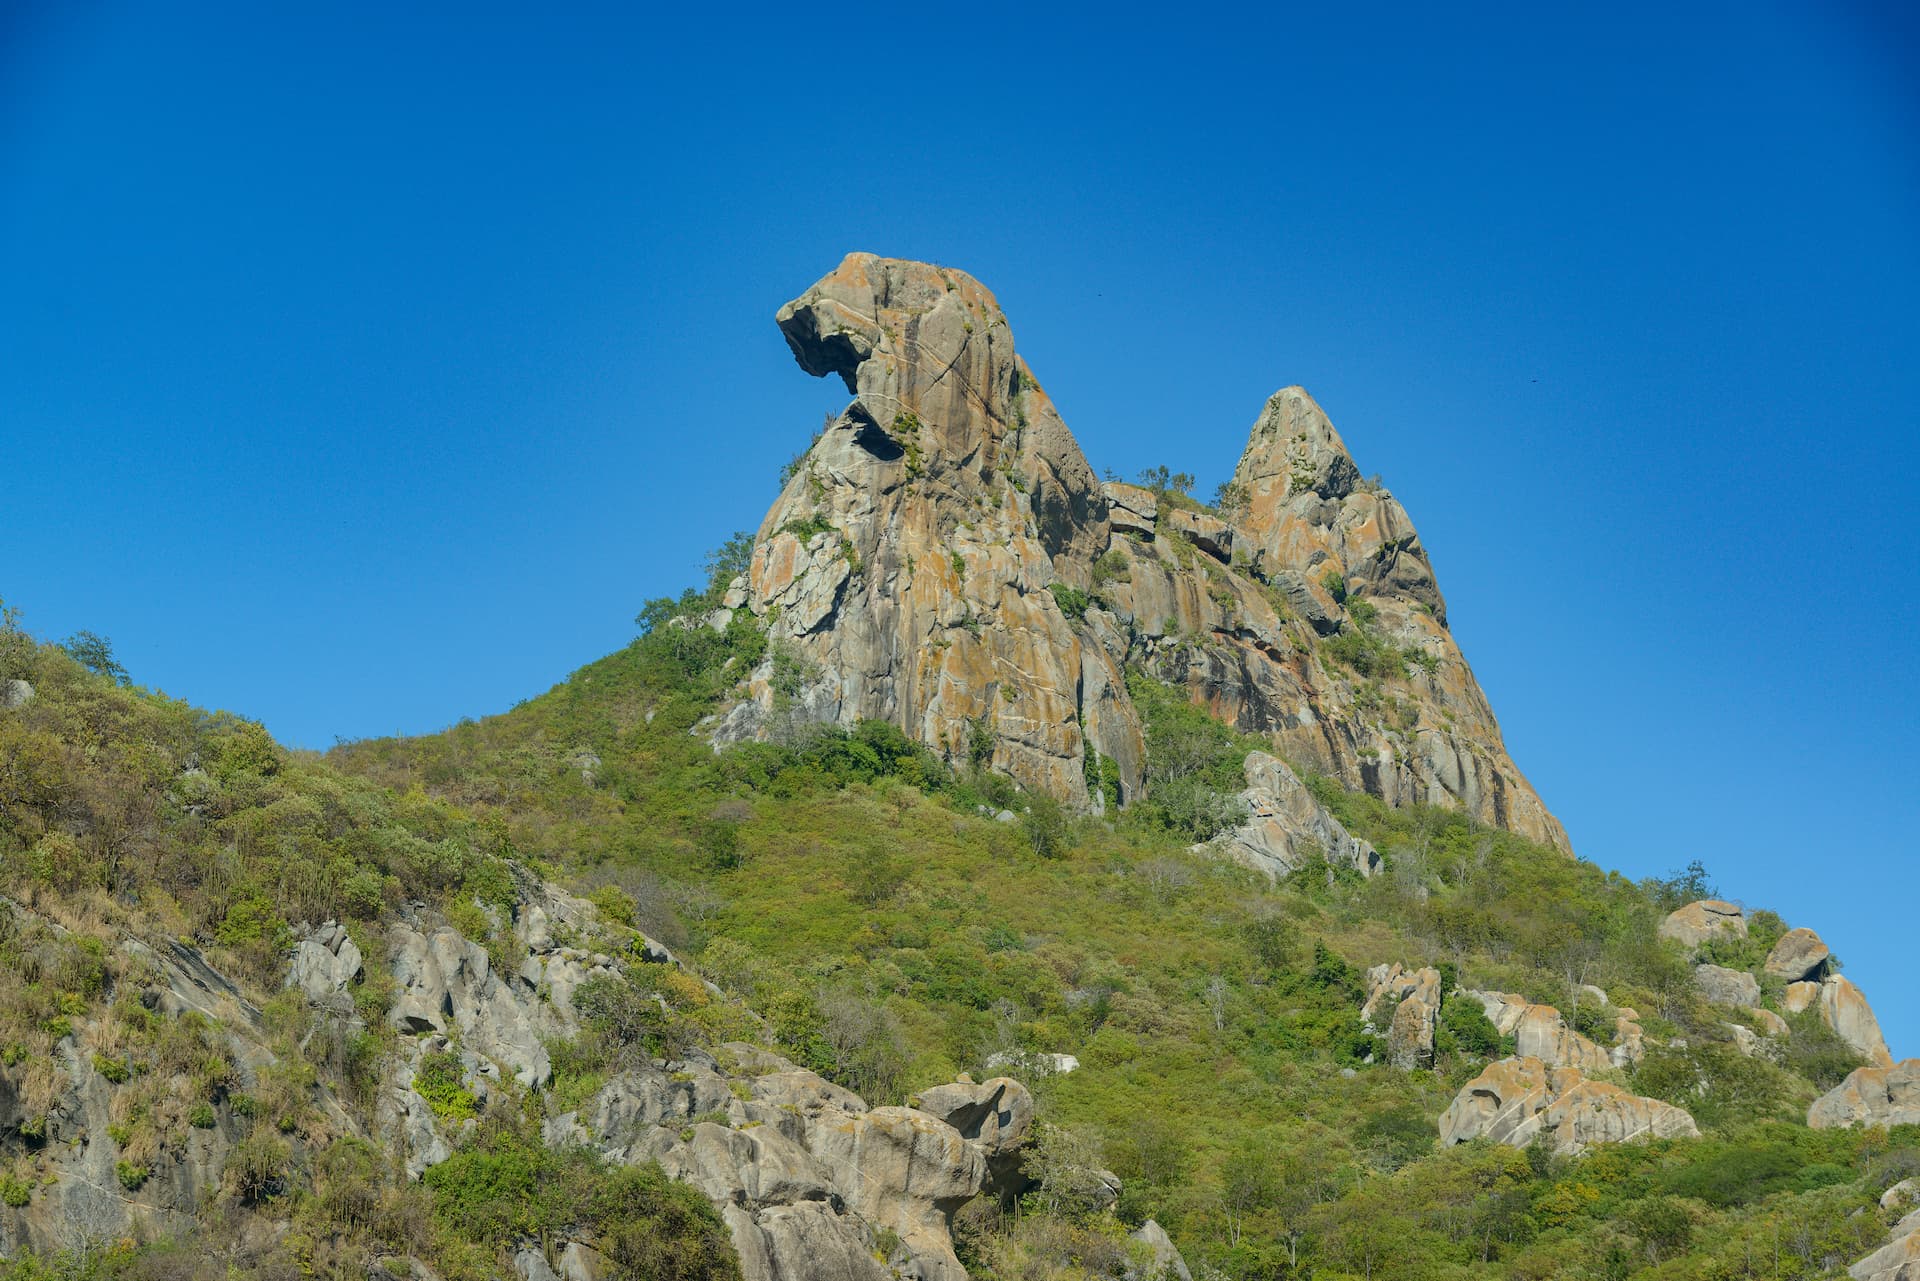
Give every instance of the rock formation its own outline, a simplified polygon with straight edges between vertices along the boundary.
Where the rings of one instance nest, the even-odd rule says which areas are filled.
[[[1658,929],[1659,937],[1676,941],[1691,950],[1695,949],[1714,938],[1722,936],[1746,937],[1748,929],[1743,912],[1735,904],[1714,900],[1700,900],[1687,904],[1669,914]]]
[[[1789,1013],[1798,1014],[1810,1008],[1816,1009],[1824,1023],[1873,1066],[1888,1067],[1892,1060],[1875,1016],[1863,993],[1847,979],[1838,975],[1830,975],[1819,982],[1801,981],[1788,984],[1781,1003]]]
[[[1361,1013],[1361,1020],[1387,1036],[1387,1062],[1406,1071],[1433,1066],[1435,1027],[1441,999],[1441,979],[1438,970],[1429,967],[1407,972],[1397,963],[1374,966],[1367,973],[1368,996]],[[1390,1006],[1393,1012],[1382,1028],[1381,1010]]]
[[[1889,1066],[1870,1065],[1855,1070],[1838,1086],[1812,1103],[1808,1115],[1808,1126],[1817,1129],[1839,1128],[1854,1125],[1890,1126],[1920,1124],[1920,1058],[1911,1058]]]
[[[1888,1244],[1851,1265],[1847,1274],[1855,1281],[1920,1281],[1920,1209],[1903,1216],[1892,1228]]]
[[[1349,867],[1370,878],[1380,867],[1382,859],[1369,843],[1354,836],[1318,802],[1287,765],[1266,752],[1249,753],[1244,768],[1248,786],[1239,796],[1249,812],[1247,821],[1217,840],[1230,856],[1275,880],[1307,864],[1322,861]]]
[[[1694,986],[1706,1000],[1714,1004],[1733,1007],[1749,1007],[1755,1005],[1760,997],[1759,982],[1750,973],[1710,964],[1700,964],[1693,969]]]
[[[1097,480],[1051,401],[1020,356],[995,296],[961,271],[856,253],[778,313],[779,326],[805,372],[841,377],[854,398],[795,467],[757,534],[750,574],[727,599],[760,619],[788,665],[776,680],[773,657],[751,676],[738,703],[711,727],[716,742],[779,735],[795,724],[883,719],[956,760],[982,759],[1024,784],[1085,808],[1127,802],[1148,787],[1142,725],[1123,676],[1129,666],[1176,684],[1242,730],[1267,736],[1279,756],[1399,803],[1426,800],[1568,849],[1567,836],[1508,757],[1491,711],[1452,637],[1424,547],[1397,500],[1362,475],[1321,409],[1298,387],[1277,392],[1258,417],[1222,511],[1208,512],[1182,496]],[[1272,851],[1245,847],[1282,865],[1299,854],[1296,833]],[[1365,864],[1367,852],[1330,850]]]
[[[1698,1129],[1688,1112],[1663,1102],[1634,1095],[1614,1085],[1587,1079],[1578,1068],[1550,1068],[1538,1059],[1521,1057],[1496,1061],[1461,1089],[1438,1123],[1442,1145],[1454,1145],[1480,1137],[1522,1148],[1544,1134],[1555,1152],[1572,1155],[1598,1143],[1626,1142],[1651,1138],[1698,1137]]]
[[[1793,982],[1821,979],[1825,975],[1831,952],[1815,931],[1804,928],[1795,928],[1782,935],[1769,952],[1764,965],[1767,974]]]

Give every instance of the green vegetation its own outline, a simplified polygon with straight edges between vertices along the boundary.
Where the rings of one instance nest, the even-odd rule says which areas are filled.
[[[1048,1183],[1016,1211],[975,1203],[956,1226],[964,1262],[988,1281],[1117,1275],[1127,1260],[1123,1226],[1157,1218],[1197,1270],[1224,1279],[1822,1277],[1878,1240],[1880,1189],[1920,1167],[1920,1132],[1808,1132],[1805,1105],[1857,1062],[1814,1018],[1798,1017],[1776,1060],[1743,1057],[1655,927],[1662,912],[1709,887],[1703,868],[1639,884],[1445,810],[1386,805],[1313,778],[1313,793],[1388,860],[1374,879],[1317,863],[1276,884],[1191,846],[1238,822],[1245,754],[1267,742],[1235,733],[1174,688],[1128,674],[1147,732],[1148,793],[1100,819],[1073,815],[989,772],[991,726],[929,749],[888,724],[789,730],[716,754],[693,729],[770,649],[743,614],[723,632],[666,623],[711,609],[743,561],[719,555],[707,587],[647,604],[637,641],[510,712],[423,737],[346,743],[324,758],[282,750],[257,726],[131,687],[6,628],[0,658],[35,682],[37,698],[0,722],[0,879],[16,901],[63,914],[60,932],[22,916],[1,927],[0,1055],[23,1070],[109,1024],[119,1042],[80,1044],[129,1072],[113,1132],[122,1183],[137,1189],[204,1120],[240,1131],[222,1202],[285,1221],[243,1274],[365,1275],[372,1258],[413,1253],[450,1281],[501,1275],[509,1242],[585,1228],[624,1276],[733,1276],[720,1222],[703,1199],[648,1166],[610,1168],[590,1153],[540,1144],[540,1122],[582,1104],[626,1063],[734,1039],[756,1039],[883,1105],[1004,1052],[1068,1052],[1082,1068],[1034,1081],[1042,1134],[1032,1159]],[[585,1031],[550,1048],[555,1080],[543,1094],[502,1087],[484,1107],[462,1081],[457,1049],[421,1057],[417,1088],[462,1137],[452,1158],[409,1185],[380,1143],[329,1133],[315,1092],[363,1100],[396,1047],[391,1032],[354,1040],[278,990],[290,922],[334,918],[370,930],[410,896],[487,934],[486,911],[511,889],[509,858],[571,882],[615,921],[669,943],[709,982],[631,955],[575,993]],[[1620,1083],[1691,1108],[1707,1138],[1597,1150],[1573,1160],[1476,1144],[1438,1151],[1433,1122],[1463,1082],[1510,1048],[1461,987],[1503,989],[1557,1004],[1596,1038],[1612,1031],[1577,991],[1598,983],[1665,1042]],[[215,1027],[145,1010],[138,964],[117,939],[190,939],[258,992],[279,1062],[242,1096]],[[1359,1018],[1363,967],[1383,961],[1442,965],[1447,977],[1432,1072],[1394,1071]],[[138,1254],[97,1254],[87,1275],[153,1276],[193,1251],[163,1242]],[[373,964],[352,1000],[376,1030],[392,985]],[[1116,1219],[1096,1209],[1089,1173],[1106,1167],[1125,1181]],[[55,1259],[0,1266],[0,1278],[82,1275]],[[1119,800],[1115,763],[1087,753],[1088,786]],[[51,1083],[21,1093],[24,1114],[46,1115]],[[1372,622],[1349,601],[1356,636]]]
[[[1077,621],[1083,618],[1092,601],[1087,593],[1063,583],[1050,584],[1050,591],[1062,612],[1071,620]]]

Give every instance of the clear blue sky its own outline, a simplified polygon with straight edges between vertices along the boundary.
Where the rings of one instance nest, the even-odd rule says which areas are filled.
[[[628,640],[639,603],[692,581],[704,550],[761,518],[782,465],[843,393],[796,370],[771,316],[853,248],[959,265],[999,291],[1020,344],[1098,468],[1167,465],[1224,480],[1267,393],[1300,381],[1412,511],[1514,753],[1590,859],[1642,876],[1703,858],[1726,892],[1823,931],[1876,1005],[1897,1053],[1920,1054],[1914,932],[1920,897],[1920,616],[1915,534],[1920,412],[1920,45],[1913,16],[1840,3],[1608,4],[1574,15],[1524,5],[1188,10],[1151,24],[1111,8],[1066,21],[1011,8],[625,6],[559,18],[504,7],[14,4],[0,7],[0,591],[42,635],[105,632],[141,682],[258,717],[293,743],[430,729],[506,707]]]

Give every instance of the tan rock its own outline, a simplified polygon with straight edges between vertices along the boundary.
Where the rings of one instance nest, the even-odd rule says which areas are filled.
[[[1603,1071],[1613,1066],[1609,1052],[1590,1039],[1566,1026],[1559,1011],[1554,1006],[1532,1005],[1526,1009],[1515,1030],[1517,1057],[1537,1059],[1549,1067],[1568,1067],[1588,1071]]]
[[[1905,1124],[1920,1124],[1920,1058],[1912,1058],[1890,1066],[1868,1066],[1856,1069],[1840,1085],[1810,1105],[1807,1121],[1810,1128],[1823,1129],[1860,1125],[1888,1127]]]
[[[1442,1145],[1453,1145],[1480,1137],[1523,1148],[1543,1134],[1555,1153],[1576,1154],[1595,1144],[1644,1140],[1651,1138],[1698,1137],[1698,1129],[1689,1113],[1665,1103],[1631,1094],[1617,1086],[1590,1080],[1576,1068],[1549,1068],[1538,1059],[1522,1057],[1496,1061],[1461,1090],[1438,1123]]]
[[[1029,1185],[1021,1169],[1020,1153],[1031,1133],[1034,1117],[1034,1098],[1025,1086],[1009,1077],[997,1077],[977,1084],[968,1079],[928,1089],[910,1101],[912,1106],[948,1124],[964,1138],[977,1144],[986,1160],[988,1175],[984,1190],[1007,1198],[1018,1197]]]
[[[1462,989],[1462,994],[1478,1001],[1489,1019],[1501,1035],[1517,1035],[1519,1026],[1533,1006],[1525,997],[1518,994]]]
[[[1795,928],[1782,935],[1770,951],[1764,965],[1766,974],[1796,982],[1823,977],[1831,951],[1814,931],[1804,928]]]
[[[1822,980],[1818,1007],[1822,1020],[1852,1048],[1868,1060],[1869,1066],[1890,1067],[1893,1061],[1874,1014],[1863,993],[1844,976],[1834,975]]]
[[[984,743],[991,767],[1074,805],[1099,809],[1106,797],[1085,780],[1116,776],[1122,804],[1146,788],[1141,721],[1122,680],[1122,664],[1144,667],[1244,731],[1268,736],[1278,756],[1399,804],[1430,801],[1569,850],[1566,835],[1506,753],[1494,716],[1451,636],[1426,554],[1400,504],[1361,474],[1319,407],[1298,387],[1276,393],[1260,416],[1235,474],[1241,498],[1219,514],[1172,508],[1141,487],[1097,482],[1053,405],[1018,355],[995,296],[962,272],[857,253],[778,313],[780,328],[804,371],[840,377],[855,397],[804,457],[761,526],[740,603],[798,663],[799,677],[776,688],[769,659],[707,728],[717,743],[783,735],[806,723],[885,719],[955,761]],[[1356,672],[1319,650],[1319,637],[1357,625],[1334,591],[1364,595],[1383,641],[1421,662],[1384,678],[1390,704],[1362,690]],[[1102,564],[1099,607],[1067,616],[1051,589],[1093,590],[1094,559],[1114,552],[1125,573]]]
[[[1166,517],[1169,529],[1187,539],[1209,555],[1222,562],[1231,562],[1233,551],[1233,531],[1226,521],[1209,514],[1176,507],[1168,511]]]
[[[1848,1275],[1855,1281],[1920,1281],[1920,1211],[1906,1216],[1894,1226],[1887,1244],[1848,1267]]]
[[[1780,1015],[1762,1007],[1753,1007],[1748,1011],[1761,1025],[1761,1029],[1766,1036],[1777,1038],[1787,1037],[1790,1033],[1790,1027]]]
[[[1803,981],[1788,984],[1781,1002],[1789,1013],[1801,1013],[1815,1004],[1820,999],[1821,989],[1819,982]]]
[[[1718,900],[1699,900],[1683,906],[1668,915],[1659,928],[1659,937],[1677,941],[1689,948],[1696,948],[1713,938],[1725,935],[1745,937],[1748,931],[1744,915],[1736,905]]]
[[[1150,535],[1154,533],[1159,509],[1158,499],[1154,491],[1138,486],[1110,481],[1102,484],[1101,489],[1108,505],[1109,520],[1113,530]]]

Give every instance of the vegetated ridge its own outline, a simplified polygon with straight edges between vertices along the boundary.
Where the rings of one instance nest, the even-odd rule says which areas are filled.
[[[134,686],[99,636],[49,644],[0,619],[0,1277],[740,1278],[851,1281],[1106,1277],[1535,1278],[1909,1277],[1920,1264],[1920,1061],[1894,1062],[1864,998],[1819,934],[1722,898],[1700,864],[1639,884],[1582,862],[1502,747],[1410,521],[1298,388],[1268,402],[1232,481],[1206,506],[1176,472],[1100,483],[1022,361],[992,295],[958,271],[855,254],[778,317],[803,369],[845,377],[855,399],[786,470],[765,523],[715,553],[706,586],[646,604],[636,641],[509,712],[431,735],[287,752],[255,723]]]

